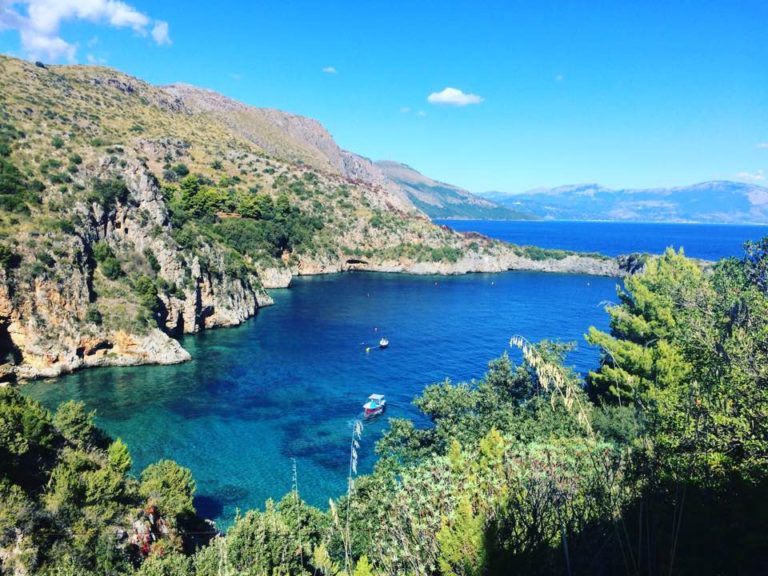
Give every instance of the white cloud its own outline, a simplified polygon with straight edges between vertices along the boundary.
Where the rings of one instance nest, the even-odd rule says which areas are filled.
[[[89,64],[96,65],[105,65],[107,62],[106,58],[100,57],[90,53],[86,54],[86,59]]]
[[[71,44],[56,36],[51,37],[31,31],[25,30],[20,30],[20,35],[22,46],[27,55],[33,58],[39,59],[46,58],[52,60],[65,59],[71,62],[75,60],[75,56],[77,49],[77,45]]]
[[[169,27],[167,22],[158,20],[156,21],[151,33],[154,40],[158,45],[171,45],[171,40],[169,34]]]
[[[230,73],[229,76],[232,80],[239,81],[243,79],[243,75],[239,73]]]
[[[558,74],[553,78],[558,82],[562,82],[564,79],[564,75],[562,74]]]
[[[760,143],[759,143],[755,146],[759,149],[768,149],[768,142],[762,142]]]
[[[736,174],[736,178],[742,180],[753,182],[761,182],[767,180],[765,175],[764,170],[760,169],[755,172],[750,173],[745,171]]]
[[[420,110],[417,112],[417,116],[422,117],[426,117],[426,112],[422,110]]]
[[[431,93],[426,100],[432,104],[440,104],[458,106],[463,106],[482,103],[484,99],[480,95],[464,93],[461,89],[447,87],[440,92]]]
[[[151,34],[157,44],[170,44],[167,22],[154,21],[149,17],[121,0],[0,0],[0,30],[9,29],[18,31],[23,49],[28,57],[55,60],[63,59],[74,61],[79,44],[66,41],[59,34],[62,23],[69,21],[86,21],[118,28],[129,28],[141,36],[146,36],[148,27],[154,23]],[[96,42],[91,38],[89,45]]]
[[[400,108],[400,112],[406,114],[411,112],[411,108],[406,106]]]
[[[327,74],[335,74],[337,73],[337,69],[335,67],[331,66],[327,66],[327,67],[322,68],[322,71]]]

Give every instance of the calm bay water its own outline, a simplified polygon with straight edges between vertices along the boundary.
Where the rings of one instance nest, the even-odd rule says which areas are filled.
[[[548,221],[513,221],[437,220],[436,223],[446,225],[458,231],[475,231],[491,237],[521,245],[534,245],[546,248],[555,248],[578,251],[595,252],[611,256],[635,252],[662,253],[667,247],[682,248],[688,256],[709,260],[741,255],[743,243],[748,240],[757,240],[768,235],[768,226],[740,225],[678,224],[607,222]]]
[[[436,277],[354,273],[297,279],[289,290],[274,291],[275,304],[238,328],[216,330],[182,340],[194,361],[171,367],[112,368],[88,370],[53,381],[39,381],[24,386],[23,391],[51,408],[72,397],[97,410],[98,425],[129,443],[137,471],[159,458],[171,458],[192,469],[198,484],[198,510],[227,526],[237,510],[261,507],[267,498],[278,498],[291,489],[292,459],[296,459],[300,492],[311,504],[326,506],[329,497],[343,493],[348,462],[350,425],[368,394],[378,392],[388,395],[390,417],[417,417],[411,401],[427,384],[448,378],[458,381],[481,377],[488,361],[506,351],[510,337],[518,333],[532,340],[547,338],[578,341],[578,347],[569,360],[581,372],[595,366],[599,355],[585,344],[582,336],[590,325],[608,326],[602,303],[615,297],[616,279],[530,273]],[[373,444],[386,425],[385,417],[365,426],[361,452],[361,473],[370,469],[374,461]],[[390,339],[390,349],[365,351],[367,345],[375,346],[382,334]]]

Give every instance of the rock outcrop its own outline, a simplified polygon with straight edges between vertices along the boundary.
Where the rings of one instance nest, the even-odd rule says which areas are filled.
[[[596,276],[621,277],[634,272],[625,266],[626,257],[616,258],[602,258],[586,254],[573,253],[560,258],[550,258],[537,260],[518,255],[513,247],[498,242],[493,252],[468,252],[454,261],[419,261],[408,258],[373,260],[333,261],[302,261],[292,268],[292,275],[297,276],[337,273],[351,270],[364,271],[413,274],[418,275],[457,275],[473,273],[497,273],[511,271],[531,271],[553,273],[580,274]]]
[[[84,367],[179,363],[190,359],[189,355],[172,336],[210,328],[237,325],[254,315],[258,308],[273,303],[254,273],[228,271],[227,256],[217,245],[204,243],[191,256],[173,238],[168,212],[155,178],[138,159],[130,159],[119,165],[112,159],[102,157],[82,169],[78,176],[85,181],[107,181],[111,178],[125,186],[125,195],[107,208],[96,202],[76,206],[79,226],[68,233],[52,230],[42,234],[36,231],[19,234],[18,244],[26,261],[40,260],[39,246],[52,246],[51,269],[0,270],[0,344],[16,361],[12,371],[20,378],[52,377]],[[170,289],[157,293],[158,303],[155,320],[160,329],[146,329],[132,320],[143,311],[134,294],[119,292],[120,288],[102,277],[96,270],[94,251],[97,244],[102,244],[140,268],[150,253],[154,261],[156,278]],[[88,314],[96,301],[106,303],[110,318]]]

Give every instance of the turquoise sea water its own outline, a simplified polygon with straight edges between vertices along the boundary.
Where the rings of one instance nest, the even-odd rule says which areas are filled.
[[[348,464],[350,423],[361,414],[361,406],[368,394],[378,392],[388,395],[388,416],[418,417],[410,402],[427,384],[448,378],[458,381],[481,377],[488,361],[506,351],[510,337],[518,333],[532,340],[548,338],[578,341],[578,349],[570,355],[570,362],[583,372],[597,364],[598,352],[586,346],[582,337],[590,325],[606,328],[605,301],[615,299],[616,279],[537,273],[476,274],[459,277],[424,277],[362,273],[296,279],[289,290],[274,291],[275,306],[262,309],[255,318],[237,328],[214,330],[182,340],[194,360],[179,366],[91,369],[56,380],[27,384],[22,390],[51,408],[72,397],[97,410],[99,425],[128,442],[137,471],[159,458],[171,458],[192,469],[198,485],[198,510],[226,526],[237,511],[261,507],[267,498],[278,498],[291,489],[292,459],[296,459],[300,492],[310,503],[321,506],[343,492]],[[361,451],[361,472],[369,471],[374,461],[373,444],[386,425],[386,417],[366,425]],[[389,349],[365,351],[366,346],[375,346],[382,335],[391,341]]]
[[[688,256],[710,260],[741,255],[743,243],[748,240],[757,240],[768,235],[768,226],[695,224],[551,221],[517,221],[439,220],[435,223],[443,224],[459,231],[472,231],[517,244],[599,253],[612,256],[635,252],[662,253],[666,247],[683,248]]]

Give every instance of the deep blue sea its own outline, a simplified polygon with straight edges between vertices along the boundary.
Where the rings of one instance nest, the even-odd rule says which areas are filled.
[[[178,366],[92,369],[62,378],[25,384],[23,391],[53,409],[65,399],[80,399],[97,412],[98,424],[129,444],[137,472],[159,458],[172,458],[193,471],[198,487],[197,509],[226,527],[239,509],[261,508],[267,498],[278,498],[291,489],[292,461],[296,460],[300,493],[309,502],[322,507],[344,491],[352,420],[361,415],[361,406],[370,392],[386,393],[389,402],[388,417],[419,417],[410,401],[428,384],[448,378],[456,382],[481,377],[488,361],[507,351],[510,337],[518,333],[534,341],[547,338],[575,341],[579,345],[568,361],[582,373],[597,365],[598,353],[586,345],[582,336],[591,325],[607,329],[606,302],[615,300],[616,279],[569,275],[513,272],[449,277],[354,273],[296,279],[290,289],[272,291],[275,303],[238,328],[216,330],[182,339],[194,360]],[[450,222],[456,228],[471,229],[519,243],[613,254],[637,251],[657,252],[667,245],[685,246],[687,253],[706,259],[739,254],[741,242],[767,232],[753,227],[717,227],[535,222]],[[374,461],[373,444],[388,423],[383,417],[365,426],[361,452],[361,473],[371,469]],[[374,346],[383,335],[392,343],[385,351]]]
[[[757,240],[768,235],[768,226],[744,225],[679,224],[565,221],[491,221],[469,220],[436,220],[435,223],[446,225],[458,231],[472,231],[512,243],[587,252],[597,252],[611,256],[636,252],[661,253],[668,247],[683,248],[687,256],[708,260],[715,260],[726,257],[742,255],[744,241]]]

